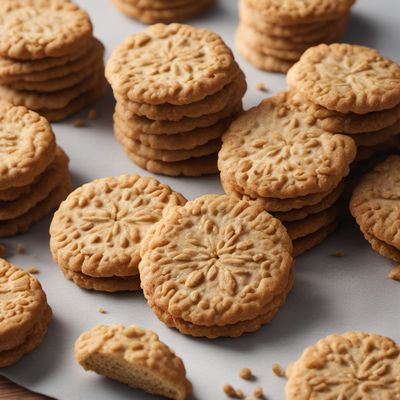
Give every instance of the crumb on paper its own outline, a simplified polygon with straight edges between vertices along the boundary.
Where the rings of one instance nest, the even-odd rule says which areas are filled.
[[[400,281],[400,265],[398,265],[391,270],[388,275],[389,278],[396,281]]]
[[[25,270],[25,271],[32,274],[36,274],[39,273],[39,269],[37,267],[33,266],[30,267]]]
[[[241,378],[245,380],[251,380],[253,379],[253,375],[251,369],[249,368],[242,368],[239,373],[240,378]]]
[[[107,312],[103,307],[99,307],[101,308],[98,308],[98,312],[102,314],[106,314]]]
[[[18,254],[25,254],[25,249],[26,251],[25,245],[22,243],[18,243],[16,247],[16,250]]]
[[[344,257],[345,253],[343,251],[339,250],[337,250],[334,254],[335,257]]]
[[[85,121],[82,119],[78,119],[73,122],[73,126],[77,128],[80,128],[85,126]]]
[[[0,245],[0,258],[6,258],[8,254],[8,252],[7,247],[1,244]]]
[[[257,399],[263,399],[264,397],[263,389],[259,386],[255,388],[253,392],[253,396]]]
[[[260,82],[256,84],[256,89],[263,92],[267,92],[268,90],[264,83]]]
[[[97,110],[93,108],[89,110],[88,115],[89,116],[87,116],[90,121],[92,121],[96,119],[97,117]]]
[[[285,375],[284,371],[280,365],[276,363],[275,362],[272,366],[272,370],[274,373],[276,375],[280,377],[284,377]]]

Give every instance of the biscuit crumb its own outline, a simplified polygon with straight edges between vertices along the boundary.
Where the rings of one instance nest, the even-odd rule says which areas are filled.
[[[255,388],[253,392],[253,396],[257,399],[263,399],[264,397],[263,389],[259,386]]]
[[[18,254],[25,254],[25,245],[22,243],[18,243],[16,247],[16,250]]]
[[[0,245],[0,258],[6,258],[8,254],[8,250],[7,250],[6,246],[5,246],[1,244]]]
[[[231,397],[235,397],[236,395],[236,390],[231,386],[233,385],[228,384],[224,384],[223,387],[223,391],[227,396]]]
[[[253,379],[253,375],[251,369],[249,368],[242,368],[239,373],[240,378],[241,378],[245,380],[251,380]]]
[[[28,268],[25,271],[32,274],[36,274],[39,273],[39,269],[37,267],[33,266]]]
[[[393,280],[400,281],[400,265],[399,265],[395,267],[389,272],[388,277],[389,278]]]
[[[106,314],[107,312],[104,308],[100,307],[99,309],[98,307],[98,312],[102,314]]]
[[[236,395],[235,397],[239,399],[243,399],[245,397],[243,391],[241,389],[237,389],[236,391]]]
[[[268,90],[264,83],[261,82],[256,84],[256,89],[263,92],[267,92]]]
[[[95,120],[97,117],[97,110],[93,108],[91,109],[90,109],[88,113],[87,118],[91,121]]]
[[[335,252],[334,255],[336,257],[344,257],[345,253],[342,251],[339,250]]]
[[[276,363],[275,362],[272,366],[272,370],[274,373],[276,375],[280,377],[284,377],[285,375],[284,371],[280,365]]]
[[[73,126],[77,128],[80,128],[85,126],[85,121],[82,119],[78,119],[79,120],[75,120],[73,123]]]

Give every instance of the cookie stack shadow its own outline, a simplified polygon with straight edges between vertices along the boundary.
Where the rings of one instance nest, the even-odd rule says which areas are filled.
[[[107,65],[106,75],[113,89],[116,102],[114,117],[114,132],[129,158],[139,166],[152,172],[173,176],[181,175],[196,176],[217,172],[217,154],[221,145],[221,137],[236,114],[242,110],[242,99],[247,87],[244,74],[234,60],[232,53],[219,36],[214,33],[184,25],[176,24],[166,25],[158,24],[150,27],[142,33],[131,36],[114,51]]]
[[[150,24],[162,22],[165,23],[175,22],[192,18],[205,12],[215,4],[216,0],[175,0],[171,1],[157,0],[112,0],[116,6],[123,14],[136,19],[146,24]]]
[[[0,150],[0,169],[2,173],[0,180],[0,237],[7,237],[28,230],[31,224],[37,220],[42,218],[56,208],[72,189],[68,165],[69,159],[62,149],[56,145],[54,134],[48,121],[36,113],[21,106],[18,107],[2,101],[0,108],[0,141],[1,145]]]
[[[257,68],[269,71],[282,72],[287,72],[292,65],[297,61],[306,49],[321,43],[330,43],[340,41],[346,30],[350,9],[355,0],[342,1],[330,7],[322,8],[305,6],[302,2],[298,2],[298,6],[294,4],[290,7],[269,5],[265,2],[253,0],[239,0],[239,7],[240,22],[236,34],[236,47],[241,55]]]
[[[7,367],[17,362],[20,358],[36,349],[41,343],[45,335],[52,316],[52,311],[47,302],[46,296],[38,280],[26,271],[22,270],[0,258],[0,288],[2,296],[2,300],[0,304],[0,312],[2,317],[0,321],[0,367]]]
[[[0,48],[0,95],[2,99],[17,105],[22,105],[39,113],[51,121],[59,121],[80,110],[91,103],[103,94],[107,83],[104,78],[103,45],[92,35],[92,25],[87,13],[68,0],[62,0],[35,2],[23,2],[6,0],[0,4],[1,21],[0,26],[2,41]]]

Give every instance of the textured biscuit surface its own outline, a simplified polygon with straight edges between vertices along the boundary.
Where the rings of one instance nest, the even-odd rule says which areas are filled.
[[[186,201],[183,197],[155,179],[142,177],[135,175],[122,175],[122,176],[99,179],[82,186],[69,195],[55,214],[50,229],[50,246],[54,260],[63,268],[76,272],[80,272],[93,277],[130,276],[138,273],[137,266],[140,260],[139,251],[140,245],[147,230],[151,225],[159,221],[165,209],[172,205],[181,205]]]
[[[318,128],[307,118],[307,114],[302,104],[289,100],[289,93],[282,93],[265,100],[258,106],[251,109],[240,116],[233,122],[222,138],[223,144],[219,154],[218,166],[226,181],[233,182],[242,189],[245,194],[257,197],[290,198],[331,191],[349,171],[349,165],[353,160],[356,154],[356,147],[352,139],[343,135],[334,135]]]
[[[63,56],[70,53],[92,35],[92,27],[89,17],[85,12],[68,0],[2,0],[0,7],[0,35],[2,39],[0,46],[0,55],[6,57],[27,60]]]
[[[139,265],[142,287],[146,297],[159,308],[166,311],[173,316],[198,325],[210,326],[215,325],[220,326],[254,318],[262,313],[262,308],[286,287],[292,268],[292,245],[285,229],[279,221],[266,212],[259,206],[223,195],[207,195],[189,202],[185,206],[172,208],[168,211],[159,223],[149,230],[141,249],[142,260]]]
[[[151,331],[135,326],[109,325],[99,325],[80,335],[75,344],[75,355],[78,362],[86,370],[91,370],[129,385],[134,388],[139,388],[153,394],[160,394],[172,399],[183,400],[188,396],[191,390],[191,385],[187,379],[184,365],[182,361],[167,345],[160,341],[158,335]]]
[[[395,247],[391,246],[380,240],[371,235],[364,233],[364,235],[365,239],[369,242],[372,248],[381,255],[398,263],[400,263],[400,250],[396,249]]]
[[[344,113],[351,113],[361,114],[393,108],[400,103],[400,66],[392,61],[383,57],[376,50],[362,46],[339,43],[328,45],[323,44],[309,49],[303,54],[298,63],[292,67],[287,76],[288,84],[311,101],[328,109]]]
[[[179,105],[201,100],[207,96],[216,92],[230,82],[237,71],[237,67],[231,51],[217,34],[204,30],[181,24],[173,24],[167,25],[157,24],[148,28],[142,33],[132,35],[114,50],[107,64],[106,75],[114,91],[132,101],[153,104],[171,103]]]
[[[362,231],[395,248],[400,250],[400,156],[391,156],[383,162],[375,167],[372,171],[367,173],[361,180],[353,192],[350,204],[350,211],[355,218]]]
[[[0,189],[6,189],[13,186],[23,186],[31,183],[35,177],[44,171],[54,157],[56,148],[54,135],[50,125],[47,121],[36,113],[24,107],[17,107],[5,102],[0,102]]]
[[[20,345],[26,338],[43,313],[46,305],[46,297],[38,280],[28,273],[7,262],[6,260],[0,259],[0,352],[11,349]]]
[[[299,359],[291,365],[287,371],[288,381],[286,388],[286,400],[327,399],[397,399],[400,395],[400,382],[399,378],[400,364],[400,349],[398,345],[388,338],[361,332],[349,332],[341,335],[333,334],[321,340],[315,345],[307,348]]]

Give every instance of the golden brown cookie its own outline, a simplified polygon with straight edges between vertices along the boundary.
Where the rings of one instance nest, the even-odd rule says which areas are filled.
[[[293,265],[291,241],[281,223],[266,212],[258,205],[223,195],[207,195],[186,203],[183,207],[171,208],[158,223],[149,230],[145,238],[140,252],[142,259],[139,265],[142,288],[148,301],[173,316],[197,325],[210,326],[222,326],[252,319],[262,314],[264,307],[287,286]]]
[[[204,30],[185,25],[175,23],[169,25],[157,24],[147,28],[144,32],[130,36],[113,51],[106,67],[106,76],[114,91],[128,100],[135,102],[150,104],[159,104],[168,103],[178,105],[187,104],[198,101],[221,90],[237,74],[238,68],[231,51],[217,34]]]
[[[0,35],[2,39],[0,46],[0,55],[9,58],[25,60],[40,59],[48,57],[61,57],[71,53],[92,36],[92,26],[88,14],[68,0],[2,0],[0,4]]]
[[[75,355],[78,362],[85,370],[89,370],[126,384],[131,387],[141,389],[149,393],[177,400],[184,400],[191,392],[191,384],[187,379],[184,365],[181,359],[167,345],[160,341],[158,335],[151,331],[136,326],[110,325],[99,325],[80,335],[75,344]]]
[[[12,349],[19,346],[25,341],[27,337],[41,317],[47,305],[46,296],[38,280],[30,274],[7,262],[6,260],[0,259],[0,360],[2,352]]]
[[[334,334],[320,340],[313,346],[308,347],[297,361],[291,364],[286,373],[288,380],[285,390],[287,400],[302,400],[327,398],[336,399],[345,398],[376,399],[395,399],[399,397],[400,346],[390,339],[382,336],[374,335],[364,332],[348,332],[341,335]]]
[[[373,236],[366,233],[363,233],[363,234],[365,238],[370,244],[373,249],[381,255],[395,262],[400,263],[400,250],[399,250],[394,247],[389,245],[382,241],[381,241]]]
[[[355,142],[357,146],[361,146],[368,147],[379,145],[388,141],[395,136],[400,134],[400,118],[396,123],[388,127],[378,131],[373,132],[361,133],[356,135],[352,135],[352,137]]]
[[[356,146],[350,137],[342,135],[336,135],[322,130],[314,125],[312,120],[307,119],[307,113],[301,103],[294,102],[288,93],[284,92],[264,100],[261,104],[240,115],[231,125],[222,138],[223,144],[219,153],[218,166],[225,181],[232,182],[237,186],[241,187],[243,192],[253,197],[294,198],[315,193],[331,192],[349,172],[349,165],[356,156]]]
[[[394,62],[385,58],[375,50],[368,47],[339,43],[328,45],[323,44],[309,49],[304,53],[297,64],[292,67],[287,76],[288,85],[312,102],[320,105],[325,108],[343,113],[365,114],[392,108],[400,104],[400,66]]]
[[[99,179],[86,184],[75,190],[61,205],[55,214],[50,227],[50,247],[54,261],[63,268],[76,272],[80,272],[95,278],[103,278],[115,276],[130,276],[138,274],[137,266],[140,260],[139,251],[142,240],[147,230],[162,217],[164,210],[171,206],[184,204],[185,200],[182,195],[172,191],[170,187],[162,184],[154,178],[141,177],[133,174]]]
[[[47,120],[41,117],[36,113],[24,107],[17,107],[2,101],[0,104],[0,189],[3,190],[11,187],[28,185],[40,174],[44,171],[54,158],[56,149],[55,138],[51,127]]]

